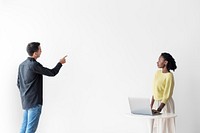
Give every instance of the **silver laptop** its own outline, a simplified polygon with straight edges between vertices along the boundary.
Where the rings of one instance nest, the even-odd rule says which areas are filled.
[[[130,97],[128,98],[130,107],[131,113],[135,114],[146,115],[158,115],[162,113],[157,113],[155,114],[153,113],[151,108],[150,105],[150,99],[144,98],[140,98]]]

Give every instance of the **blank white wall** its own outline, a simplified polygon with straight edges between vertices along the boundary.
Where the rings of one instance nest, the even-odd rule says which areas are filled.
[[[10,0],[0,0],[0,14],[1,18],[0,25],[1,58],[0,95],[1,107],[0,132],[9,133],[18,132],[21,124],[22,112],[19,94],[16,85],[17,69],[19,64],[28,57],[25,49],[27,44],[32,41],[37,41],[41,42],[43,52],[41,58],[38,59],[43,65],[51,68],[58,62],[61,57],[67,54],[67,62],[62,68],[59,74],[55,78],[44,77],[44,105],[37,133],[75,133],[79,132],[88,133],[124,133],[139,132],[143,133],[147,132],[145,128],[145,123],[139,120],[134,120],[124,116],[129,110],[127,96],[147,97],[151,97],[152,82],[154,73],[156,70],[156,62],[161,52],[166,51],[170,53],[175,57],[178,67],[177,71],[174,73],[176,82],[174,97],[176,105],[177,119],[177,133],[196,133],[200,132],[198,115],[199,110],[199,83],[200,75],[198,69],[200,66],[199,46],[200,41],[199,37],[200,33],[200,12],[199,8],[200,2],[193,0],[171,0],[167,1],[153,0],[142,0],[138,1],[124,0],[53,0],[49,1],[45,0],[41,1],[37,0],[32,1],[20,0],[16,1]]]

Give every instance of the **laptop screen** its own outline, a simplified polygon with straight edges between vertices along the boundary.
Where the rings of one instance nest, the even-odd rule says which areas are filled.
[[[150,99],[146,98],[140,98],[130,97],[128,98],[131,111],[131,113],[135,114],[148,115],[153,115],[152,112],[150,105]]]

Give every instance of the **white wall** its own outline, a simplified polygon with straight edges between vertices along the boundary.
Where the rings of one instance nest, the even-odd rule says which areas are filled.
[[[200,100],[199,95],[199,84],[200,74],[198,70],[200,66],[200,58],[199,54],[200,44],[200,8],[199,10],[200,1],[192,0],[170,0],[166,1],[162,0],[76,0],[36,0],[32,1],[22,0],[0,0],[0,29],[1,55],[0,98],[1,104],[0,113],[1,117],[0,122],[0,132],[7,133],[17,133],[20,127],[22,116],[22,112],[19,94],[16,85],[17,70],[18,66],[27,56],[25,49],[27,44],[32,41],[37,41],[41,42],[43,52],[41,58],[37,60],[45,66],[53,67],[62,56],[68,53],[67,63],[55,78],[44,77],[44,103],[42,115],[37,133],[76,133],[80,132],[85,133],[146,133],[145,123],[128,118],[124,115],[129,111],[127,96],[151,97],[151,89],[154,72],[156,71],[156,62],[161,52],[166,51],[170,53],[175,57],[178,67],[177,71],[174,73],[176,82],[174,97],[176,103],[177,121],[177,133],[200,133],[200,122],[198,113],[200,109],[198,105]]]

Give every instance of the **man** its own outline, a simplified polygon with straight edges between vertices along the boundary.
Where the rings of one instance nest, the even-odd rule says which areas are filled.
[[[66,61],[66,59],[65,61],[66,56],[61,59],[53,69],[51,69],[44,67],[38,62],[36,61],[40,56],[42,51],[41,50],[40,43],[36,42],[32,42],[27,45],[27,53],[28,53],[30,57],[28,57],[25,61],[21,63],[18,70],[18,74],[17,85],[19,89],[21,98],[22,105],[24,112],[23,120],[22,125],[20,132],[21,133],[35,133],[35,132],[37,128],[42,108],[43,102],[43,75],[50,76],[55,76],[59,71],[62,66]]]

